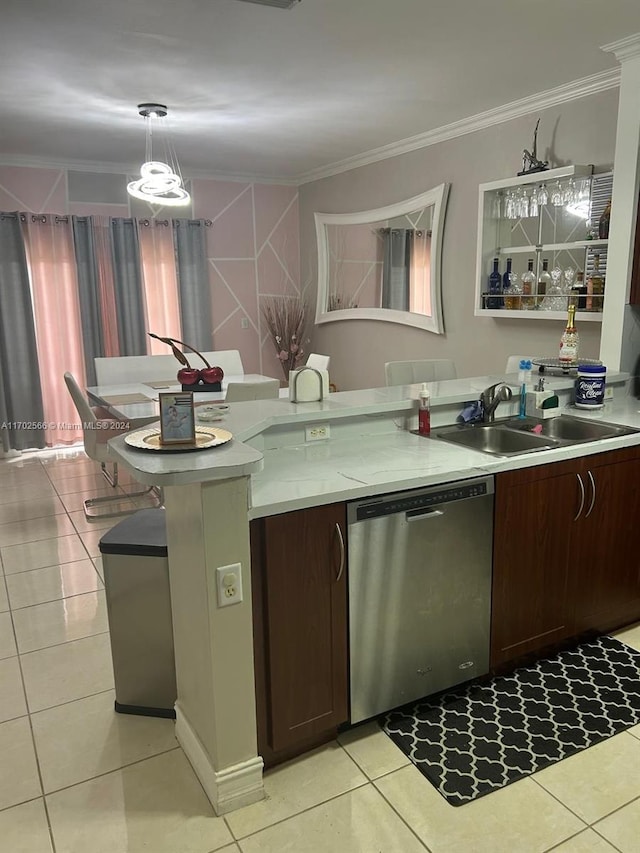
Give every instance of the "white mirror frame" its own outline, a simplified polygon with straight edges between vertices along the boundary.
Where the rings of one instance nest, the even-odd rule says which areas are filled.
[[[318,254],[318,285],[315,323],[319,324],[342,320],[370,319],[398,323],[424,329],[437,334],[444,334],[441,283],[441,263],[444,217],[450,187],[450,183],[444,183],[428,191],[403,201],[377,209],[345,214],[334,214],[314,213],[315,218]],[[431,294],[432,316],[386,308],[353,308],[328,311],[329,281],[329,249],[326,226],[335,225],[366,224],[395,218],[434,205],[432,225],[431,262]]]

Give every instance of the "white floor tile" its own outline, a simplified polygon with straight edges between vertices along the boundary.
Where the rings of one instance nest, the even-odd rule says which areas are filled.
[[[45,568],[8,575],[6,581],[11,605],[13,610],[95,591],[102,588],[103,584],[92,561],[88,559]]]
[[[596,824],[595,829],[607,839],[622,853],[637,853],[640,848],[640,798],[620,809]]]
[[[35,712],[111,689],[114,684],[114,679],[109,634],[101,634],[22,655],[21,660],[29,710]]]
[[[91,558],[101,557],[99,546],[99,542],[104,532],[103,530],[94,530],[78,534],[87,552]],[[122,519],[115,519],[116,522]]]
[[[414,766],[410,765],[376,780],[374,784],[391,805],[410,826],[432,853],[512,853],[546,851],[585,828],[585,824],[530,779],[526,778],[460,807],[452,807]]]
[[[28,717],[21,718],[0,723],[0,754],[1,758],[0,787],[0,810],[39,797],[42,793],[38,775],[32,736]]]
[[[19,664],[17,656],[0,660],[0,722],[26,715],[27,709]]]
[[[242,853],[335,853],[339,851],[354,853],[425,853],[424,847],[373,786],[369,784],[259,832],[241,841]]]
[[[69,535],[76,531],[66,513],[62,515],[53,515],[0,525],[0,548],[4,548],[9,546]]]
[[[0,813],[0,844],[7,853],[52,853],[53,849],[51,841],[43,799],[37,799],[8,809]]]
[[[212,853],[228,846],[234,840],[223,818],[216,817],[188,762],[179,748],[170,752],[48,796],[47,801],[57,853],[180,853]]]
[[[409,759],[380,728],[376,722],[371,722],[348,731],[339,736],[338,741],[369,779],[373,779],[395,770],[410,763]]]
[[[106,481],[96,465],[96,473],[87,473],[66,477],[59,477],[52,481],[57,494],[61,496],[67,494],[79,492],[85,492],[103,488]]]
[[[591,824],[640,795],[640,741],[627,732],[623,732],[540,771],[535,774],[535,781],[566,805],[587,823]]]
[[[553,849],[552,853],[617,853],[616,849],[595,832],[591,829],[587,829]]]
[[[66,511],[59,497],[43,497],[35,500],[16,501],[9,504],[0,504],[0,525],[8,524],[41,517],[62,514]]]
[[[118,714],[114,710],[115,692],[110,691],[33,714],[31,719],[45,793],[61,789],[169,750],[178,747],[174,734],[175,724],[173,720],[135,715]]]
[[[37,605],[14,611],[13,615],[18,649],[21,654],[43,648],[102,633],[109,630],[107,615],[105,595],[103,590]]]
[[[0,613],[0,659],[8,658],[16,655],[17,652],[11,616],[10,612]]]
[[[87,553],[79,537],[74,533],[73,535],[40,540],[23,544],[0,548],[0,554],[6,575],[19,572],[80,560],[87,558]]]
[[[0,614],[9,610],[9,605],[6,585],[3,573],[0,565]]]
[[[240,839],[250,834],[367,783],[367,779],[339,745],[332,743],[264,773],[266,799],[228,814],[226,819],[236,839]]]
[[[0,482],[0,506],[14,503],[16,501],[40,500],[44,498],[56,498],[57,494],[52,484],[47,480],[42,484],[36,481],[17,485],[6,485]]]
[[[94,557],[92,561],[103,583],[104,583],[104,571],[102,561],[102,556],[98,557]]]
[[[637,650],[640,651],[640,623],[637,623],[624,629],[612,635],[613,636],[620,641]]]

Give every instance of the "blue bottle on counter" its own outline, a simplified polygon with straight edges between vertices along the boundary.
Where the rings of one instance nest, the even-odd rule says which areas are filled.
[[[490,309],[500,309],[503,307],[502,284],[502,278],[498,270],[499,262],[499,258],[493,258],[493,271],[489,277],[489,295],[486,301],[486,307]]]
[[[593,365],[579,364],[577,377],[575,381],[575,407],[585,409],[594,409],[601,408],[604,404],[604,399],[606,380],[606,367],[602,365]]]

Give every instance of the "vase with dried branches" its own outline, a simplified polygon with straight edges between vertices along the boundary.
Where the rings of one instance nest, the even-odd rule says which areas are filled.
[[[264,299],[262,311],[268,330],[276,351],[276,356],[288,381],[290,371],[296,369],[300,364],[304,354],[304,345],[307,320],[304,304],[299,296],[275,296]]]

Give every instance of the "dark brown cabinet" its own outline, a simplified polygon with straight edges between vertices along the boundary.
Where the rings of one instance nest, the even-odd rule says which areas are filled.
[[[283,760],[335,735],[337,727],[348,719],[348,681],[346,536],[346,508],[340,503],[286,513],[254,521],[251,526],[253,603],[259,752],[267,765]]]
[[[497,475],[496,480],[492,614],[492,667],[498,667],[582,634],[607,631],[640,618],[640,554],[636,533],[640,519],[640,450],[632,448]]]

